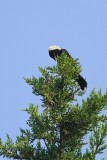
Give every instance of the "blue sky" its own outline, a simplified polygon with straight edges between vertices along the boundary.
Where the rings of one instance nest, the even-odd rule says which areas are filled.
[[[0,69],[1,76],[0,81],[0,110],[1,108],[0,117],[0,137],[5,141],[7,132],[15,141],[15,137],[20,134],[19,128],[25,128],[28,126],[25,124],[28,117],[28,115],[20,110],[28,107],[30,103],[38,104],[41,105],[40,97],[33,96],[31,87],[26,84],[23,77],[29,78],[33,76],[33,75],[39,77],[40,75],[38,68],[40,66],[53,66],[56,62],[52,60],[49,56],[48,51],[48,47],[52,45],[58,45],[62,48],[66,48],[71,54],[75,58],[79,58],[79,61],[82,65],[83,70],[81,74],[87,79],[88,85],[87,91],[83,98],[86,98],[95,86],[97,92],[101,87],[104,94],[107,87],[107,22],[107,0],[100,1],[102,0],[66,0],[68,1],[56,0],[52,1],[48,0],[43,1],[39,0],[22,0],[24,1],[18,0],[19,1],[11,0],[4,0],[0,2]],[[97,156],[98,160],[105,156],[106,158],[107,151],[102,155]],[[81,103],[81,98],[79,98],[79,103]],[[107,114],[107,112],[105,111],[102,113]]]

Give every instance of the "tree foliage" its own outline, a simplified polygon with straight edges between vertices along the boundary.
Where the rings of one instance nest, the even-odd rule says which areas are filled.
[[[35,160],[95,160],[97,154],[102,154],[107,147],[105,143],[105,138],[107,134],[107,116],[100,114],[103,110],[107,108],[107,91],[103,96],[100,88],[97,94],[94,88],[86,100],[82,99],[82,105],[79,105],[77,98],[85,94],[85,91],[81,91],[76,81],[75,81],[78,75],[81,71],[81,67],[77,59],[75,60],[66,56],[63,54],[57,58],[57,64],[56,66],[41,68],[43,67],[38,67],[41,73],[41,77],[37,78],[33,76],[32,78],[25,78],[25,80],[28,84],[32,86],[33,93],[37,96],[41,96],[43,112],[39,115],[39,106],[34,106],[34,104],[30,104],[29,108],[23,109],[29,114],[29,118],[26,122],[30,128],[29,130],[20,129],[21,135],[16,137],[16,142],[13,142],[9,135],[7,133],[7,141],[3,144],[0,138],[0,155],[3,155],[4,157],[16,159]],[[82,151],[82,147],[85,145],[84,140],[86,136],[91,131],[91,135],[89,139],[89,150],[88,147],[83,155]]]

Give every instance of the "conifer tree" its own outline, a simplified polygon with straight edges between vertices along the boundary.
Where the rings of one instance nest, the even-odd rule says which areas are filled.
[[[23,109],[25,111],[29,114],[29,118],[26,122],[30,128],[29,130],[20,129],[21,135],[16,137],[16,142],[13,142],[9,135],[7,133],[7,141],[3,144],[0,138],[0,156],[2,155],[7,158],[31,160],[91,160],[95,160],[97,154],[102,154],[107,147],[105,143],[105,138],[107,134],[107,116],[99,114],[105,109],[107,109],[107,91],[103,96],[100,89],[97,94],[94,88],[86,100],[82,99],[82,105],[79,105],[78,100],[78,96],[82,97],[85,93],[85,91],[81,91],[80,87],[79,87],[77,82],[75,81],[78,75],[81,71],[81,67],[77,60],[68,57],[63,54],[57,58],[57,65],[51,67],[47,66],[46,68],[38,67],[41,73],[41,77],[37,78],[33,76],[32,78],[25,78],[25,80],[28,84],[32,86],[33,93],[37,96],[41,96],[43,112],[39,115],[39,106],[34,106],[34,104],[30,104],[29,108]],[[89,143],[90,149],[87,148],[84,154],[82,152],[82,148],[85,144]],[[89,133],[91,133],[88,143],[84,143],[85,136]]]

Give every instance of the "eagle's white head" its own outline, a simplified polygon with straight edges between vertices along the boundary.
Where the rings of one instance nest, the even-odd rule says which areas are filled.
[[[54,45],[55,46],[50,46],[49,49],[49,51],[56,50],[58,50],[56,49],[60,50],[62,49],[58,46]]]

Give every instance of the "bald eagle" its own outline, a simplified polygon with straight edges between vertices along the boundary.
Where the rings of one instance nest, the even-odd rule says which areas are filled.
[[[50,57],[54,59],[55,61],[57,57],[58,56],[62,56],[60,55],[64,52],[68,57],[72,57],[71,56],[67,50],[65,49],[59,48],[61,47],[54,45],[56,46],[50,46],[49,49],[49,53]],[[79,74],[76,80],[78,83],[81,89],[83,90],[87,87],[87,83],[85,79]]]

